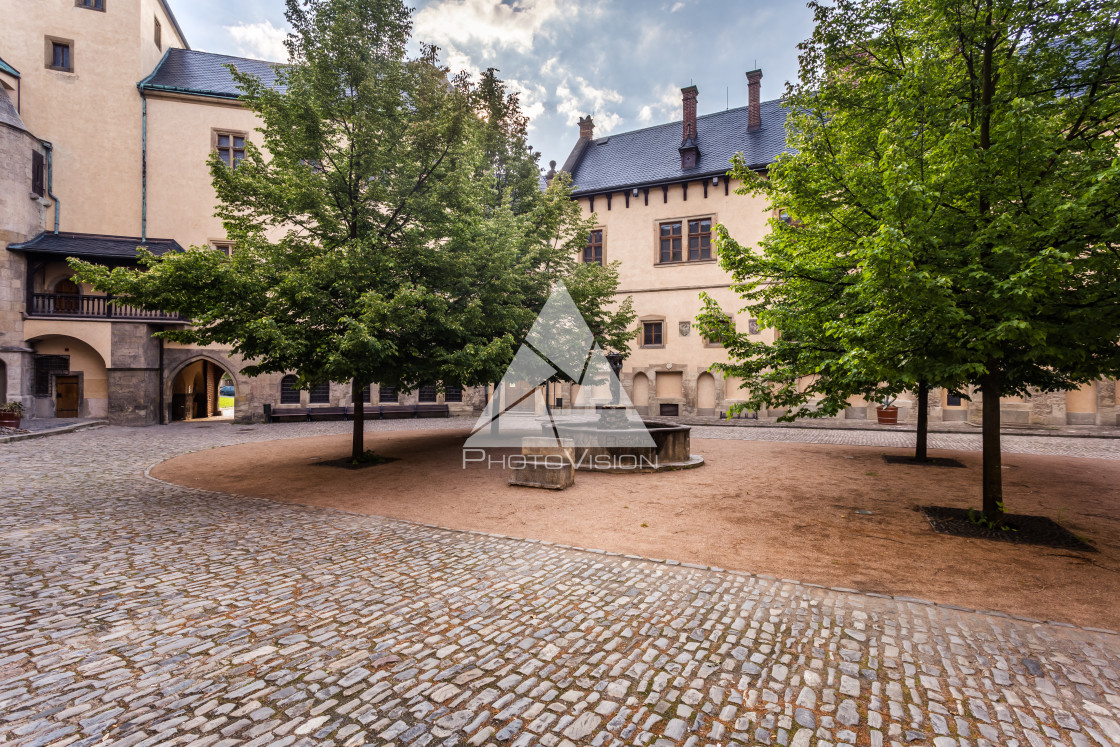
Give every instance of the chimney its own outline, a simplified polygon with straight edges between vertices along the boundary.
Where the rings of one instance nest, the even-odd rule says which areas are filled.
[[[748,115],[748,131],[754,131],[761,128],[760,98],[760,82],[762,78],[762,72],[760,68],[746,73],[748,81],[749,102]]]
[[[580,140],[584,139],[589,140],[593,139],[593,134],[594,126],[591,115],[579,118],[579,122]]]
[[[697,114],[696,116],[698,89],[693,85],[681,89],[683,107],[682,140],[679,150],[682,169],[696,168],[699,158],[697,123]]]

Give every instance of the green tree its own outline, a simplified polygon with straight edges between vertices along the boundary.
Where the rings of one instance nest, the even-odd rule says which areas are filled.
[[[754,343],[740,335],[729,346],[734,363],[720,368],[743,377],[752,391],[749,406],[789,407],[794,416],[835,413],[852,393],[879,397],[924,383],[963,393],[975,385],[983,397],[983,509],[996,522],[1003,513],[999,400],[1004,395],[1071,388],[1120,371],[1120,206],[1118,149],[1120,6],[1115,0],[1016,2],[1012,0],[842,0],[833,4],[811,3],[817,23],[812,37],[801,45],[800,80],[787,91],[789,153],[783,154],[764,177],[749,173],[740,159],[733,168],[747,192],[764,195],[793,219],[773,222],[756,255],[718,228],[717,249],[753,316],[782,332],[775,344]],[[724,315],[709,298],[700,326],[717,329]]]
[[[161,334],[181,343],[228,345],[248,361],[245,374],[295,371],[304,385],[320,381],[351,382],[354,407],[353,458],[364,453],[361,391],[370,381],[407,390],[426,384],[474,385],[498,379],[554,280],[576,272],[555,258],[562,247],[545,239],[573,230],[561,205],[571,202],[563,184],[543,195],[521,195],[516,213],[509,186],[500,184],[496,169],[509,160],[525,171],[524,122],[516,102],[491,72],[476,86],[465,73],[451,78],[431,46],[422,46],[419,57],[407,58],[405,48],[411,29],[411,13],[398,0],[287,0],[290,64],[278,71],[280,86],[270,89],[257,78],[235,73],[245,105],[260,118],[264,148],[247,144],[245,158],[232,169],[214,155],[209,163],[219,202],[217,212],[236,248],[231,257],[201,249],[142,261],[145,271],[72,263],[82,279],[139,307],[179,312],[193,319],[191,327]],[[593,282],[584,281],[591,304],[600,302]]]

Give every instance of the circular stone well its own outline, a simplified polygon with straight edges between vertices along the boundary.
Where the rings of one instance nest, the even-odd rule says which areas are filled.
[[[617,473],[659,472],[694,468],[705,464],[702,456],[690,454],[690,426],[658,421],[642,421],[645,429],[654,441],[654,446],[649,446],[640,428],[634,427],[605,428],[595,421],[568,423],[548,423],[542,425],[542,431],[549,437],[554,432],[560,438],[573,440],[575,447],[574,456],[575,466],[577,470]]]

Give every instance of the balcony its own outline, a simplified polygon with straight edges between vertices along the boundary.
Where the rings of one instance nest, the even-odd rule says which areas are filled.
[[[112,296],[47,293],[33,293],[28,311],[28,317],[73,318],[88,319],[186,323],[188,320],[177,314],[155,311],[148,311],[130,306],[110,303]]]

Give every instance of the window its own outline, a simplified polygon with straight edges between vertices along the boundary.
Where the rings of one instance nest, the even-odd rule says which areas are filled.
[[[720,334],[713,338],[704,337],[704,344],[708,347],[723,347],[725,342],[725,334]],[[727,336],[733,335],[735,331],[734,320],[732,316],[727,315],[727,329],[726,327]]]
[[[154,42],[158,49],[162,49],[161,32],[161,25],[158,19],[154,19]]]
[[[70,40],[47,37],[46,42],[46,67],[50,69],[65,72],[73,72],[73,42]]]
[[[35,359],[35,372],[34,397],[51,397],[51,374],[69,374],[69,356],[61,355],[37,355]]]
[[[105,0],[75,0],[75,6],[92,10],[103,11],[105,10]]]
[[[32,176],[31,191],[40,197],[45,196],[45,181],[44,177],[45,167],[45,160],[43,154],[37,151],[32,151]]]
[[[643,328],[642,347],[662,346],[664,344],[663,339],[663,329],[664,323],[661,321],[643,322]]]
[[[779,220],[788,225],[792,225],[793,221],[792,216],[784,208],[779,211]]]
[[[689,254],[688,258],[690,261],[711,260],[711,222],[709,218],[689,220]]]
[[[329,404],[330,400],[330,386],[328,382],[313,384],[310,389],[309,400],[310,404]]]
[[[950,406],[955,407],[962,405],[962,396],[959,394],[953,394],[949,393],[951,394],[947,394],[946,401],[946,406]]]
[[[371,403],[371,385],[367,384],[363,389],[361,393],[361,401],[364,403]]]
[[[379,386],[379,402],[383,402],[396,403],[398,398],[397,395],[397,391],[395,387]]]
[[[280,404],[285,405],[296,405],[300,404],[300,392],[297,384],[298,380],[295,375],[285,375],[281,381]]]
[[[660,263],[677,262],[682,261],[682,240],[681,236],[682,226],[681,222],[661,223],[660,228]]]
[[[418,395],[418,401],[422,403],[433,403],[437,401],[437,388],[434,386],[423,386],[419,388]]]
[[[445,402],[450,403],[457,403],[462,402],[463,391],[461,386],[446,386],[445,395]]]
[[[603,230],[595,230],[590,232],[589,239],[583,253],[583,263],[603,265]]]
[[[224,254],[228,257],[231,257],[234,251],[235,246],[233,242],[215,240],[210,242],[211,248]]]
[[[245,158],[245,135],[227,132],[216,132],[216,149],[221,160],[229,167],[234,168]]]

